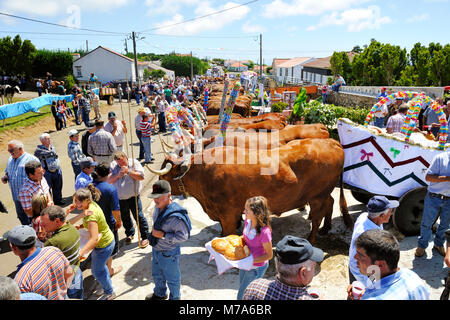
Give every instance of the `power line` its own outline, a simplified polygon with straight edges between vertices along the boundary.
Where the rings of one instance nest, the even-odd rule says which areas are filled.
[[[42,32],[38,32],[18,31],[6,31],[0,30],[0,33],[5,33],[24,34],[29,34],[46,35],[65,36],[108,36],[119,37],[117,36],[123,37],[123,34],[111,34],[91,33],[90,34],[84,33],[60,33]]]
[[[241,7],[242,7],[256,2],[260,0],[253,0],[236,6],[221,10],[205,15],[196,17],[186,20],[176,23],[168,25],[157,27],[149,29],[140,32],[138,33],[143,33],[149,31],[157,30],[165,28],[171,27],[182,24],[200,19],[214,15],[215,15],[228,11]]]
[[[0,12],[0,16],[1,15],[18,19],[39,23],[55,26],[67,28],[71,29],[75,29],[73,28],[65,25],[49,22],[44,21],[40,20],[23,17],[5,13],[4,12]],[[120,35],[124,35],[124,33],[121,33],[109,31],[98,30],[83,28],[76,28],[76,30],[80,30],[92,32],[103,33],[113,34]]]

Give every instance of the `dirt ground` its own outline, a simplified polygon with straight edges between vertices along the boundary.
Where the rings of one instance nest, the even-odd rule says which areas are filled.
[[[219,276],[214,261],[209,262],[209,256],[204,244],[220,235],[220,225],[210,219],[196,200],[192,198],[184,199],[173,199],[187,208],[193,225],[190,239],[183,244],[181,250],[182,300],[235,300],[238,288],[238,269],[231,269]],[[318,289],[326,300],[345,300],[346,296],[345,290],[348,284],[348,250],[352,231],[346,229],[339,210],[339,190],[335,189],[332,195],[335,200],[333,212],[332,227],[328,235],[318,237],[315,245],[325,251],[325,259],[321,265],[321,271],[313,280],[311,286]],[[151,293],[154,285],[151,274],[151,246],[139,250],[137,238],[129,245],[124,244],[124,236],[123,228],[119,230],[120,244],[120,252],[113,262],[113,266],[123,266],[123,271],[111,279],[117,295],[117,300],[143,300],[147,294]],[[14,138],[24,142],[25,150],[32,153],[39,142],[38,136],[44,132],[49,132],[62,162],[64,182],[63,196],[70,201],[73,190],[73,174],[67,154],[68,130],[74,128],[85,131],[84,126],[72,126],[59,132],[55,131],[53,118],[50,117],[30,127],[0,135],[0,166],[1,176],[9,156],[6,145],[8,141]],[[432,244],[428,247],[426,256],[420,259],[414,258],[414,251],[417,244],[417,237],[405,237],[393,230],[400,242],[401,248],[400,267],[412,269],[425,281],[431,291],[431,299],[438,300],[443,288],[442,280],[448,271],[443,262],[443,258],[431,249]],[[307,238],[311,227],[307,214],[294,210],[272,218],[273,246],[286,234]],[[8,206],[9,214],[0,214],[0,236],[18,223],[8,184],[0,184],[0,199]],[[8,250],[7,242],[3,240],[0,244],[0,275],[8,275],[13,272],[20,260]],[[151,227],[154,202],[145,195],[149,192],[149,187],[157,178],[146,171],[145,186],[141,197],[144,213]],[[92,300],[97,298],[93,293],[99,289],[89,269],[83,272],[85,281],[86,299]],[[366,208],[354,199],[349,190],[344,190],[351,215],[354,221]],[[133,124],[129,122],[128,111],[124,117],[129,124],[128,143],[135,156],[138,152],[137,142]],[[152,167],[159,169],[164,159],[159,140],[156,135],[152,147],[156,160]],[[121,106],[116,103],[111,107],[102,101],[101,110],[104,120],[108,111],[115,111],[119,118],[123,115]],[[264,277],[272,279],[276,276],[273,259]],[[136,113],[137,106],[132,104],[130,113],[133,120]]]

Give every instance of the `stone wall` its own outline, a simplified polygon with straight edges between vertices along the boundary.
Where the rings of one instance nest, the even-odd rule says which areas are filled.
[[[352,107],[372,107],[378,100],[374,97],[364,95],[352,94],[341,92],[339,93],[331,92],[327,99],[327,103],[332,104],[339,106]]]
[[[405,91],[416,92],[420,93],[421,92],[425,92],[429,97],[433,98],[442,97],[444,92],[444,87],[388,87],[392,88],[393,92]],[[377,97],[381,90],[381,87],[365,86],[342,86],[339,91],[352,94],[358,94],[370,96]]]

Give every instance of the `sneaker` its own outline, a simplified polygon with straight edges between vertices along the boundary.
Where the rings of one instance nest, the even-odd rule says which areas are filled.
[[[111,294],[104,294],[97,300],[114,300],[116,298],[116,294],[114,292]]]
[[[433,249],[437,250],[440,255],[445,257],[446,253],[446,251],[444,247],[436,246],[436,244],[433,248]]]
[[[168,296],[167,295],[163,297],[158,296],[153,293],[154,294],[150,294],[145,297],[145,300],[149,300],[160,301],[167,300],[168,298]]]
[[[421,257],[425,254],[425,250],[422,248],[418,247],[415,252],[415,256],[417,257]]]

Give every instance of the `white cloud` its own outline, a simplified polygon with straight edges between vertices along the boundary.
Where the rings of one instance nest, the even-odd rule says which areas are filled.
[[[281,0],[274,0],[269,4],[265,5],[263,11],[263,16],[269,18],[276,18],[288,16],[307,15],[311,16],[320,15],[326,12],[346,10],[356,5],[371,1],[373,0],[348,0],[344,1],[340,0],[293,0],[289,1]]]
[[[207,31],[212,31],[219,30],[228,25],[236,21],[242,20],[250,12],[250,8],[246,6],[242,6],[228,11],[180,24],[185,20],[191,19],[191,17],[186,18],[179,13],[174,14],[172,18],[168,20],[155,24],[154,28],[160,28],[155,32],[159,34],[176,35],[192,35]],[[217,8],[212,8],[209,2],[203,1],[194,11],[195,17],[203,16],[226,9],[238,6],[240,4],[229,2]]]
[[[254,34],[258,33],[262,33],[268,30],[264,27],[264,26],[256,24],[252,24],[248,21],[244,23],[242,27],[242,31],[245,33],[250,33]]]
[[[332,12],[331,14],[323,16],[318,24],[308,27],[306,31],[313,31],[318,29],[318,28],[330,26],[342,26],[347,27],[347,30],[351,32],[357,32],[369,29],[369,30],[378,29],[384,24],[390,23],[391,19],[387,16],[381,16],[381,9],[377,6],[370,6],[365,9],[351,9],[341,12]]]
[[[130,0],[40,0],[37,4],[35,0],[21,0],[19,1],[3,1],[0,7],[3,12],[17,15],[22,14],[26,14],[30,16],[40,16],[49,17],[65,15],[70,16],[65,10],[71,6],[78,6],[81,11],[94,11],[105,12],[115,8],[124,6],[130,2]]]
[[[190,6],[199,5],[202,3],[201,0],[166,0],[162,1],[158,0],[145,0],[145,4],[148,8],[147,14],[150,16],[168,15],[172,15],[176,14],[185,6]]]
[[[414,23],[427,21],[431,18],[430,17],[429,13],[422,13],[424,14],[417,15],[410,17],[407,19],[405,20],[409,23]]]

